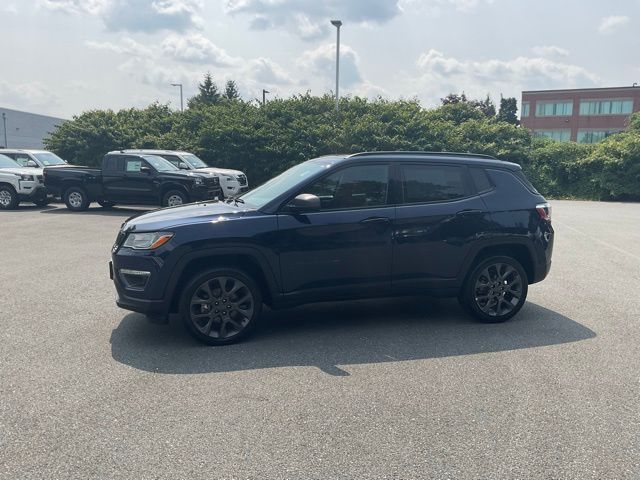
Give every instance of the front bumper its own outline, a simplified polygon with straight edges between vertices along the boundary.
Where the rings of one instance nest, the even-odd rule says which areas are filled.
[[[118,307],[145,315],[157,323],[168,323],[169,304],[163,299],[155,299],[143,298],[144,290],[128,290],[125,286],[120,274],[120,268],[114,265],[113,261],[109,261],[109,274],[111,279],[114,283],[116,290],[116,303]]]
[[[192,201],[198,201],[213,200],[217,198],[222,200],[223,196],[222,188],[219,186],[207,186],[203,185],[195,188],[190,192],[190,196]]]
[[[43,200],[47,198],[47,189],[42,185],[36,182],[24,181],[20,181],[20,189],[18,193],[18,196],[21,201],[38,201]]]

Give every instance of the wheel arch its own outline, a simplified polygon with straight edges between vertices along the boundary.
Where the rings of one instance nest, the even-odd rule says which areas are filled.
[[[527,280],[530,285],[536,277],[536,270],[534,260],[534,254],[531,247],[522,242],[512,241],[509,242],[487,245],[481,247],[470,257],[464,270],[463,281],[463,286],[468,276],[476,265],[485,259],[492,256],[508,256],[513,258],[521,264],[527,275]]]
[[[239,269],[251,276],[260,288],[263,296],[263,302],[272,307],[277,299],[278,291],[275,277],[265,258],[261,258],[258,252],[242,249],[215,249],[210,251],[196,252],[186,255],[179,262],[170,280],[165,294],[169,297],[169,312],[174,313],[178,311],[181,293],[190,279],[202,272],[214,268],[226,267]]]
[[[187,201],[191,198],[188,190],[185,186],[178,183],[167,183],[169,184],[162,185],[160,189],[160,201],[162,201],[167,193],[172,190],[179,190],[187,196]]]

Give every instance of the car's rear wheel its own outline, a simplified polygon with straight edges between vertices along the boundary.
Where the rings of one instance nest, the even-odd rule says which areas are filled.
[[[528,281],[526,272],[520,263],[515,258],[504,256],[494,256],[481,261],[472,271],[467,278],[459,297],[461,304],[478,320],[485,323],[497,323],[505,321],[517,314],[524,304],[528,291]]]
[[[67,208],[73,211],[84,211],[89,207],[90,203],[88,196],[86,192],[83,188],[74,186],[69,188],[66,190],[63,198]]]
[[[239,270],[231,268],[220,268],[210,270],[195,276],[183,290],[180,302],[180,313],[187,330],[197,339],[211,345],[222,345],[235,342],[246,336],[256,325],[262,309],[262,295],[260,289],[251,277]]]
[[[162,206],[166,207],[170,207],[182,205],[188,203],[188,198],[186,193],[182,191],[178,190],[169,190],[163,197]]]
[[[17,207],[19,203],[18,196],[14,188],[9,185],[0,185],[0,209],[13,209]]]

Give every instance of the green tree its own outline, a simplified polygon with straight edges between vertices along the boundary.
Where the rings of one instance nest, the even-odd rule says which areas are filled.
[[[468,100],[464,92],[461,94],[451,93],[446,96],[447,97],[441,98],[442,105],[454,104],[463,103],[467,103]]]
[[[226,83],[224,93],[223,91],[222,97],[227,100],[239,100],[240,97],[236,82],[232,80],[228,80]]]
[[[484,100],[474,100],[470,101],[470,104],[481,112],[488,118],[492,118],[496,116],[496,110],[495,106],[488,93],[487,96]]]
[[[203,82],[198,85],[199,93],[188,100],[188,107],[191,108],[203,105],[212,105],[219,102],[221,96],[217,86],[213,79],[211,74],[207,72],[204,77]]]
[[[498,110],[497,120],[515,125],[519,125],[519,121],[517,115],[517,102],[516,98],[512,97],[501,97],[499,111]]]

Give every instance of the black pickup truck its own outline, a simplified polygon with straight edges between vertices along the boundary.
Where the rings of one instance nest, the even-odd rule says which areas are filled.
[[[44,182],[47,189],[56,196],[60,196],[70,210],[79,211],[86,210],[91,202],[95,201],[107,209],[116,204],[175,206],[190,202],[223,198],[218,176],[211,174],[181,170],[163,158],[155,155],[131,154],[120,152],[110,152],[103,157],[102,169],[70,166],[58,169],[45,169]]]

